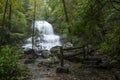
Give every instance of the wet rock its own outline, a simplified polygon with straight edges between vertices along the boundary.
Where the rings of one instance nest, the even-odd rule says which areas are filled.
[[[50,51],[52,56],[53,55],[59,55],[60,53],[60,46],[57,46],[53,47]]]
[[[59,59],[57,57],[53,56],[54,57],[50,57],[48,60],[53,64],[58,64],[59,63]]]
[[[34,62],[34,59],[26,59],[24,63],[25,64],[29,64]]]
[[[23,54],[33,54],[37,52],[33,49],[29,49],[29,48],[23,52],[25,53]]]
[[[56,69],[56,73],[70,73],[70,72],[69,68],[63,67],[59,67]]]
[[[70,42],[68,42],[64,44],[63,47],[64,48],[69,48],[73,47],[73,44]]]
[[[31,49],[27,50],[29,51],[24,51],[24,55],[23,53],[20,57],[20,59],[35,59],[39,57],[39,56],[36,52],[35,50]]]
[[[21,54],[19,57],[19,59],[25,59],[27,55],[25,54]]]
[[[105,69],[111,69],[113,67],[111,66],[109,61],[104,61],[104,62],[100,64],[100,68]]]
[[[110,63],[111,67],[116,68],[120,68],[120,64],[119,61],[115,60],[112,60]]]
[[[41,53],[41,56],[44,58],[49,58],[49,57],[51,53],[51,52],[47,50],[43,50]]]

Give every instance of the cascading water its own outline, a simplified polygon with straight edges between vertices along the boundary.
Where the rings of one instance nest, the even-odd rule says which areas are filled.
[[[54,34],[53,28],[51,24],[46,21],[35,21],[35,34],[37,31],[37,36],[33,37],[35,38],[34,42],[35,40],[35,44],[34,49],[39,50],[50,50],[52,47],[57,46],[61,46],[60,37],[59,36]],[[26,40],[24,45],[23,46],[23,47],[25,50],[30,49],[32,49],[32,37],[31,37]]]

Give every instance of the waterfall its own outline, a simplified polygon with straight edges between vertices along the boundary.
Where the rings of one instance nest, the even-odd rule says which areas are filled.
[[[46,21],[35,21],[35,34],[37,31],[37,35],[34,36],[35,40],[34,39],[35,43],[34,49],[39,50],[49,50],[53,47],[57,46],[61,46],[60,37],[60,36],[54,34],[54,31],[52,25]],[[26,41],[25,39],[25,44],[23,46],[24,50],[31,49],[32,49],[32,37],[28,38]]]

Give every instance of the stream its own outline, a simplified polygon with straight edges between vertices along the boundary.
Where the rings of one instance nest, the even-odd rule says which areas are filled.
[[[23,55],[27,57],[25,57],[21,59],[20,58],[20,63],[18,64],[22,65],[26,66],[26,67],[30,72],[29,71],[29,76],[26,78],[22,80],[79,80],[79,78],[73,73],[76,71],[74,71],[76,68],[77,67],[76,64],[65,60],[65,64],[66,62],[65,66],[68,67],[70,67],[68,68],[72,71],[71,72],[70,74],[62,73],[56,73],[56,70],[59,66],[60,68],[60,62],[59,58],[58,60],[53,60],[50,58],[48,58],[46,59],[39,56],[39,58],[34,59],[34,62],[26,63],[24,63],[28,60],[30,60],[28,56],[29,55]]]
[[[32,55],[28,53],[27,56],[25,53],[24,55],[25,57],[19,60],[21,65],[25,65],[30,72],[30,75],[28,79],[26,80],[115,80],[115,76],[111,73],[113,72],[108,70],[102,69],[96,69],[88,67],[86,67],[91,65],[89,64],[82,64],[79,62],[80,63],[76,63],[66,60],[64,60],[64,66],[68,68],[69,68],[70,72],[69,74],[63,73],[56,73],[56,70],[59,66],[60,68],[60,61],[59,59],[55,60],[50,57],[46,58],[44,58],[40,55],[32,61],[31,58],[28,58]],[[62,44],[60,40],[60,36],[55,34],[54,33],[53,26],[49,23],[46,21],[35,21],[35,31],[36,35],[34,36],[35,40],[34,50],[39,54],[40,51],[48,50],[49,52],[51,48],[57,46],[62,46]],[[32,37],[26,39],[24,45],[23,44],[24,51],[28,51],[32,49]],[[30,63],[25,63],[27,61]],[[50,54],[52,53],[47,53]],[[89,61],[87,62],[89,63]],[[82,66],[84,67],[81,67]]]

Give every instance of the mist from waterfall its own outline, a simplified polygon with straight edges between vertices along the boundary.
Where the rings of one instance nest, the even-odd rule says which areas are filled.
[[[60,36],[54,34],[54,31],[52,25],[46,21],[35,21],[35,34],[37,31],[37,35],[34,36],[35,40],[34,39],[35,43],[34,49],[39,50],[50,50],[52,47],[57,46],[61,46],[60,37]],[[28,38],[26,41],[25,39],[25,44],[23,46],[24,49],[32,49],[32,37]]]

